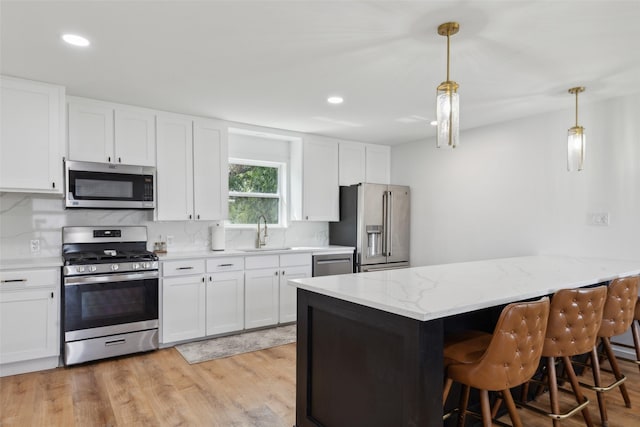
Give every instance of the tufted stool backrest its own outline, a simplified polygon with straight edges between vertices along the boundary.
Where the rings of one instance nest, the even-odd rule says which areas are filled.
[[[454,364],[449,367],[449,375],[455,380],[479,389],[483,389],[491,391],[505,390],[521,384],[529,380],[536,370],[541,356],[549,311],[549,300],[547,296],[537,301],[510,304],[503,309],[486,352],[477,362],[472,363]]]
[[[598,287],[561,290],[555,293],[552,298],[546,334],[542,356],[551,357],[573,356],[590,352],[596,343],[602,320],[604,306],[607,293],[607,285]]]
[[[597,336],[608,338],[622,334],[628,329],[633,321],[636,302],[638,298],[638,289],[640,276],[629,277],[616,279],[609,284],[603,315],[602,323]]]

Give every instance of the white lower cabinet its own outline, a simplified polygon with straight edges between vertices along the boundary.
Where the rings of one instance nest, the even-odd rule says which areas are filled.
[[[312,264],[311,253],[300,254],[280,255],[280,270],[279,297],[279,323],[296,322],[297,314],[297,288],[288,284],[288,280],[311,277]]]
[[[8,270],[0,272],[0,376],[10,375],[37,370],[53,368],[58,365],[60,328],[59,315],[59,305],[60,273],[58,269],[34,269],[32,270]]]
[[[161,340],[165,344],[236,332],[296,321],[296,288],[287,284],[288,280],[311,276],[311,253],[294,253],[282,255],[261,255],[242,257],[223,257],[169,261],[162,261]]]
[[[288,280],[311,276],[311,253],[297,253],[296,254],[276,255],[247,257],[246,262],[245,284],[246,288],[245,295],[246,300],[245,307],[245,325],[247,329],[257,327],[273,325],[280,323],[292,322],[296,320],[296,288],[287,284]]]
[[[244,307],[245,303],[244,294],[245,289],[244,274],[244,261],[242,257],[236,258],[216,258],[207,260],[207,271],[206,308],[206,335],[214,335],[238,331],[244,329]]]
[[[206,287],[204,271],[204,260],[189,260],[185,261],[168,261],[162,263],[162,292],[161,337],[163,343],[193,339],[205,336],[206,324]]]
[[[278,324],[278,307],[279,271],[277,263],[278,256],[275,256],[276,262],[276,266],[269,268],[265,268],[245,271],[245,328],[248,329]]]

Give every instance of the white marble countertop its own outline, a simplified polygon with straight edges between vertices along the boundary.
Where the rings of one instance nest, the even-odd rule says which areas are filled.
[[[561,289],[584,286],[610,280],[619,277],[640,274],[640,260],[620,260],[556,256],[527,256],[439,265],[345,275],[329,276],[290,280],[289,284],[307,290],[422,321],[435,319],[549,294]]]
[[[313,255],[320,254],[337,254],[352,253],[356,249],[352,247],[333,245],[328,246],[292,247],[287,249],[271,248],[267,247],[259,250],[254,250],[253,248],[241,249],[229,249],[222,251],[210,251],[174,252],[169,252],[165,254],[159,254],[160,261],[199,258],[208,258],[234,256],[276,255],[295,253],[308,252]]]
[[[0,259],[0,270],[23,269],[46,268],[59,267],[63,265],[62,257],[38,257],[18,259]]]

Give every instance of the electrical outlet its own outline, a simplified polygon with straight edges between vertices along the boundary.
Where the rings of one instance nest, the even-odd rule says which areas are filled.
[[[167,235],[166,240],[167,246],[172,246],[174,241],[174,236],[170,235]]]
[[[590,225],[599,226],[608,226],[609,224],[609,213],[592,213],[589,215],[590,221],[589,219]]]
[[[40,240],[38,239],[32,239],[34,240],[30,240],[30,252],[33,253],[39,253],[40,251]]]

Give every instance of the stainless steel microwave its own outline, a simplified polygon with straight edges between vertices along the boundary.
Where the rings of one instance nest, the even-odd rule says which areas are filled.
[[[155,208],[154,192],[155,168],[151,167],[75,161],[65,161],[66,199],[65,204],[67,208],[136,209],[151,209]]]

